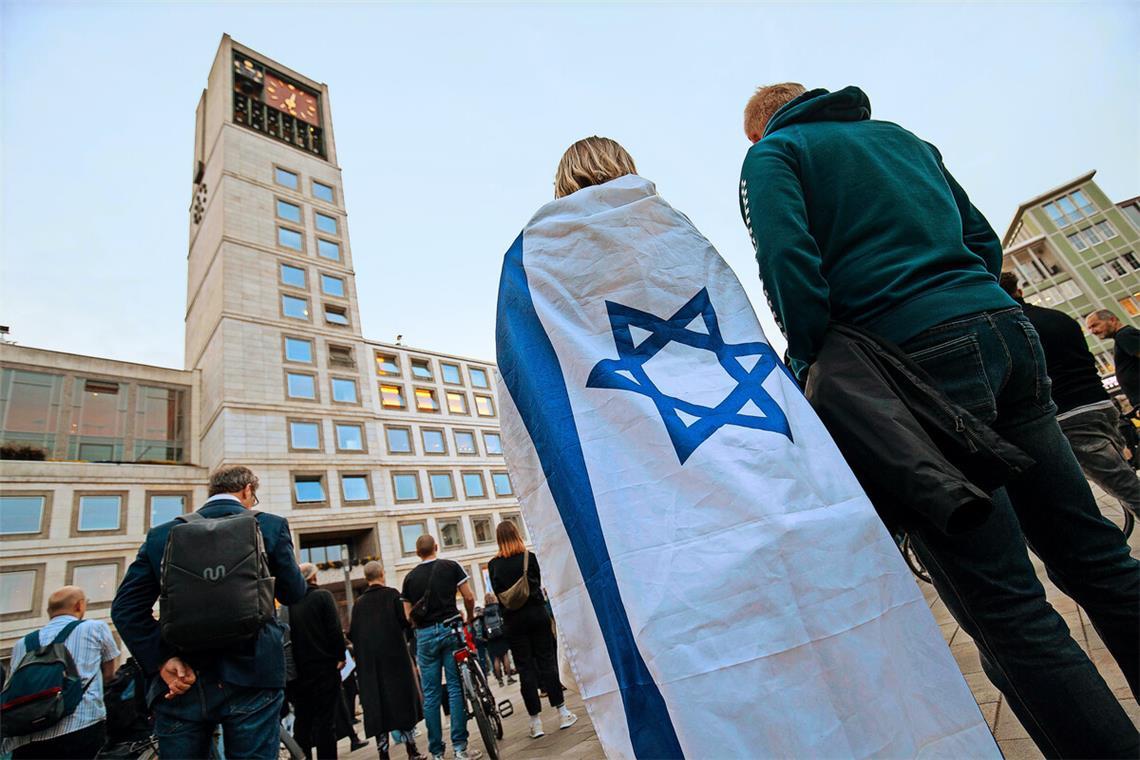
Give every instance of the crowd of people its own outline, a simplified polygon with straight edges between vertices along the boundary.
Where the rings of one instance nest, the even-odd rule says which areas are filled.
[[[759,89],[745,108],[745,132],[752,144],[741,174],[740,203],[775,317],[788,338],[787,364],[812,400],[837,324],[859,328],[845,335],[934,386],[973,425],[987,429],[1024,454],[997,485],[972,501],[968,519],[935,523],[916,511],[882,509],[885,519],[900,521],[948,608],[979,649],[983,668],[1042,751],[1049,756],[1135,757],[1140,746],[1133,722],[1047,599],[1027,554],[1031,546],[1058,587],[1081,604],[1136,696],[1140,677],[1140,573],[1121,532],[1101,516],[1085,475],[1140,516],[1140,490],[1116,407],[1101,384],[1079,325],[1060,312],[1025,303],[1015,276],[1003,272],[1000,240],[946,168],[937,149],[894,124],[871,120],[868,98],[855,87],[832,93],[789,83]],[[533,737],[543,737],[542,693],[564,729],[574,724],[559,676],[556,633],[538,561],[510,521],[497,526],[498,554],[487,567],[492,592],[478,608],[470,579],[460,564],[439,556],[435,538],[424,534],[415,542],[419,563],[395,590],[377,561],[363,567],[367,587],[355,602],[346,635],[333,594],[317,586],[317,567],[298,563],[286,518],[256,509],[258,478],[247,466],[224,466],[210,476],[209,498],[197,512],[151,529],[115,596],[110,616],[144,675],[160,757],[277,757],[283,716],[293,710],[296,742],[319,758],[336,757],[340,737],[361,748],[349,702],[359,695],[365,733],[385,760],[394,744],[403,744],[410,760],[426,760],[416,741],[416,724],[424,720],[430,757],[445,755],[441,709],[450,715],[450,743],[456,760],[481,757],[469,744],[466,709],[449,623],[458,615],[473,627],[484,669],[502,685],[517,674]],[[105,740],[103,689],[120,653],[106,623],[87,620],[83,589],[64,587],[49,597],[50,623],[16,643],[4,701],[26,711],[42,706],[25,690],[33,668],[51,658],[70,703],[3,746],[15,758],[94,757]],[[613,140],[589,138],[573,145],[559,166],[555,192],[562,196],[636,172],[632,157]],[[1134,408],[1140,405],[1140,333],[1107,310],[1087,316],[1088,331],[1115,342],[1117,375]],[[861,480],[875,479],[866,457],[848,456]]]

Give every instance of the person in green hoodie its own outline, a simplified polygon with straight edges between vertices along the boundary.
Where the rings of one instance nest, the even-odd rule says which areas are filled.
[[[1119,530],[1101,518],[1090,489],[1058,425],[1039,337],[1016,303],[998,285],[1003,252],[996,234],[943,164],[939,150],[896,124],[872,119],[869,98],[855,86],[832,92],[789,83],[759,88],[745,109],[745,133],[752,145],[744,161],[740,184],[741,212],[755,248],[761,276],[775,318],[787,338],[789,367],[803,383],[832,322],[856,325],[900,347],[955,401],[1033,458],[1037,464],[992,494],[994,510],[981,526],[950,536],[927,524],[906,525],[915,548],[953,616],[978,646],[982,665],[1042,752],[1049,757],[1140,757],[1140,736],[1110,689],[1047,600],[1028,557],[1026,541],[1042,559],[1056,585],[1082,605],[1136,695],[1140,676],[1140,570]]]

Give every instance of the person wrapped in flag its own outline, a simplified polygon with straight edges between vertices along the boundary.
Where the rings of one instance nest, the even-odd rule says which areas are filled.
[[[544,557],[544,575],[571,669],[608,757],[998,757],[997,747],[892,539],[826,431],[769,344],[741,284],[710,243],[640,175],[630,155],[614,141],[593,136],[572,145],[557,168],[555,200],[537,211],[505,255],[498,302],[497,351],[504,451],[537,553]]]

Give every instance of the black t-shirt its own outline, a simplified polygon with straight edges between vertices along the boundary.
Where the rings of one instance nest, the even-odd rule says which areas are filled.
[[[1061,311],[1037,306],[1022,302],[1023,311],[1038,333],[1045,357],[1048,374],[1052,381],[1052,397],[1058,408],[1057,413],[1062,414],[1075,408],[1107,401],[1108,397],[1097,372],[1095,361],[1090,353],[1081,327],[1075,320]]]
[[[1130,326],[1124,326],[1119,329],[1114,337],[1114,361],[1117,380],[1124,393],[1134,407],[1140,407],[1140,330]]]
[[[422,563],[405,576],[402,588],[402,598],[413,606],[426,594],[430,577],[433,591],[428,601],[426,614],[415,627],[422,628],[439,623],[458,614],[456,603],[457,587],[469,577],[459,564],[451,560],[437,559]],[[439,565],[432,578],[433,566]]]

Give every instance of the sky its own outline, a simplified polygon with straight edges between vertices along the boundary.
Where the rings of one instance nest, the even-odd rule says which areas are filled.
[[[553,170],[568,144],[596,133],[624,144],[645,176],[711,240],[745,285],[773,346],[785,345],[767,309],[736,198],[740,165],[748,145],[741,128],[742,107],[756,85],[789,80],[834,90],[855,83],[870,96],[874,117],[896,122],[939,146],[947,166],[1001,235],[1019,204],[1091,169],[1111,199],[1140,195],[1140,3],[539,4],[217,3],[61,3],[38,1],[0,3],[0,321],[22,345],[182,368],[195,107],[223,33],[329,87],[364,336],[474,358],[493,360],[495,300],[502,255],[527,221],[552,195]]]

